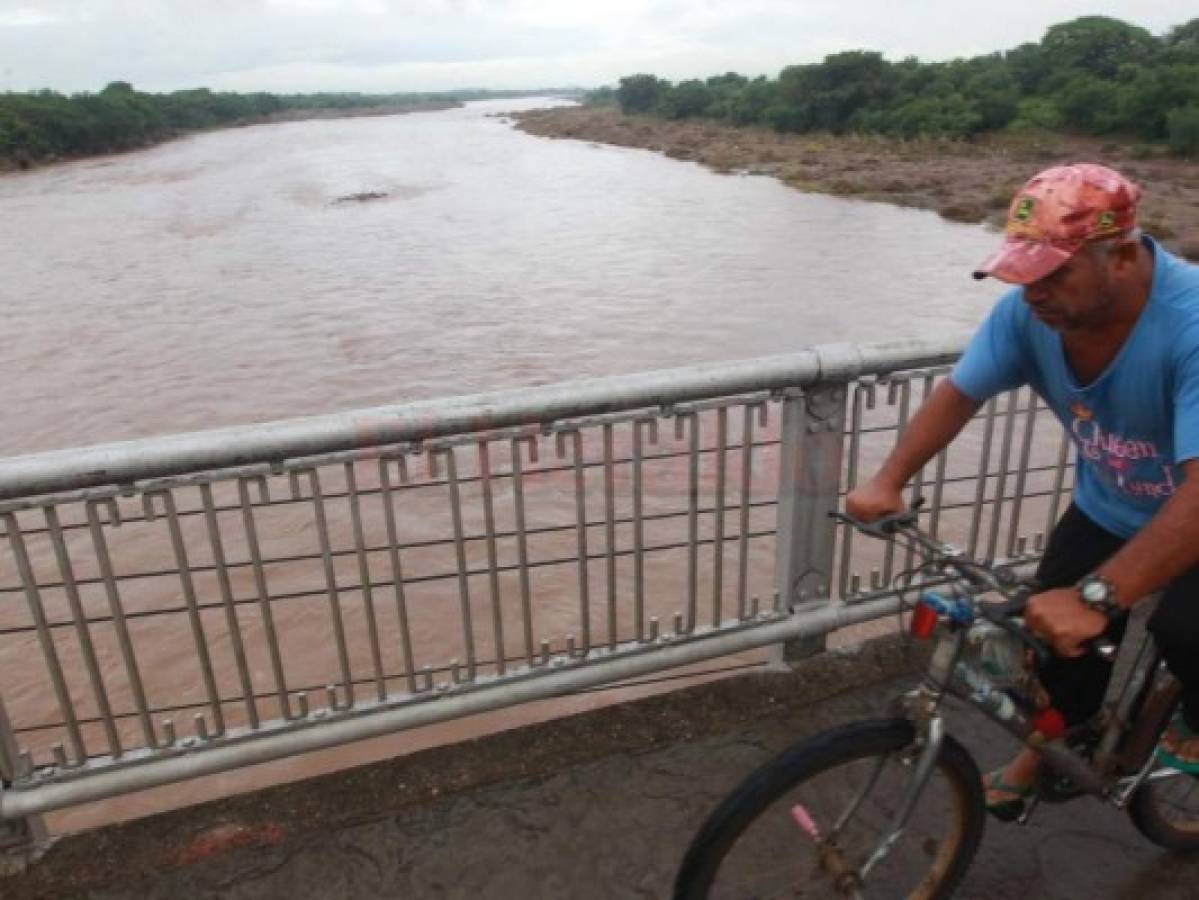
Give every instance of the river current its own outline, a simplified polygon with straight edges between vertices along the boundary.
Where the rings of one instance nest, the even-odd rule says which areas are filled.
[[[797,192],[769,178],[723,175],[650,152],[525,136],[499,114],[537,101],[496,101],[431,113],[258,126],[194,135],[153,149],[0,177],[0,303],[4,332],[0,363],[7,401],[0,456],[500,388],[783,352],[816,343],[962,331],[977,321],[996,295],[995,285],[974,283],[968,273],[996,240],[981,227],[949,223],[929,212]],[[359,192],[387,195],[367,202],[337,200]]]

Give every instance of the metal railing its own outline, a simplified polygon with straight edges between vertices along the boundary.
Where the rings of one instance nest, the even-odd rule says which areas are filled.
[[[832,630],[896,611],[892,580],[910,561],[834,528],[826,513],[882,456],[961,347],[956,341],[824,347],[780,357],[590,381],[0,460],[0,821],[29,820],[49,810],[784,642],[804,641],[808,653]],[[1030,394],[1017,392],[990,402],[958,441],[914,479],[933,530],[988,558],[1033,556],[1071,486],[1067,440]]]

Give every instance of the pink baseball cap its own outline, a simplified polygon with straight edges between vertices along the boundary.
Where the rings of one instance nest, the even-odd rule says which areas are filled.
[[[1046,277],[1072,257],[1089,241],[1123,234],[1136,225],[1136,206],[1141,194],[1139,187],[1114,170],[1098,164],[1080,163],[1049,168],[1030,179],[1016,194],[1009,209],[1004,242],[999,249],[985,260],[973,274],[977,279],[992,276],[1009,283],[1026,285]]]

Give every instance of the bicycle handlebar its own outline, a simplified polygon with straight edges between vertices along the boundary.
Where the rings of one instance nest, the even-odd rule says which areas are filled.
[[[982,592],[993,591],[1005,598],[1003,603],[977,603],[975,608],[976,613],[1020,640],[1034,652],[1040,664],[1044,664],[1054,655],[1049,645],[1013,620],[1022,616],[1029,600],[1037,590],[1036,579],[1016,577],[1010,570],[968,558],[963,553],[923,532],[917,525],[917,515],[924,498],[919,498],[908,509],[881,517],[873,522],[866,522],[836,510],[830,512],[830,517],[847,524],[866,535],[882,540],[893,540],[897,534],[903,533],[923,549],[931,562],[962,577]],[[1082,643],[1084,648],[1107,659],[1113,658],[1118,648],[1102,635]]]

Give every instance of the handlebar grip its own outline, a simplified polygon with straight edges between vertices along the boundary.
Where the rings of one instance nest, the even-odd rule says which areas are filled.
[[[881,538],[885,538],[895,534],[902,527],[916,523],[918,506],[914,506],[906,510],[883,516],[871,522],[866,522],[836,510],[831,510],[828,515],[836,520],[850,525],[862,532],[869,535]]]
[[[1025,629],[1014,625],[1010,620],[1022,615],[1031,594],[1022,594],[1002,603],[986,605],[984,614],[988,619],[1015,634],[1035,653],[1040,664],[1044,664],[1054,655],[1049,645]],[[1109,662],[1114,661],[1119,649],[1118,645],[1109,640],[1106,636],[1102,635],[1082,643],[1083,648]]]

